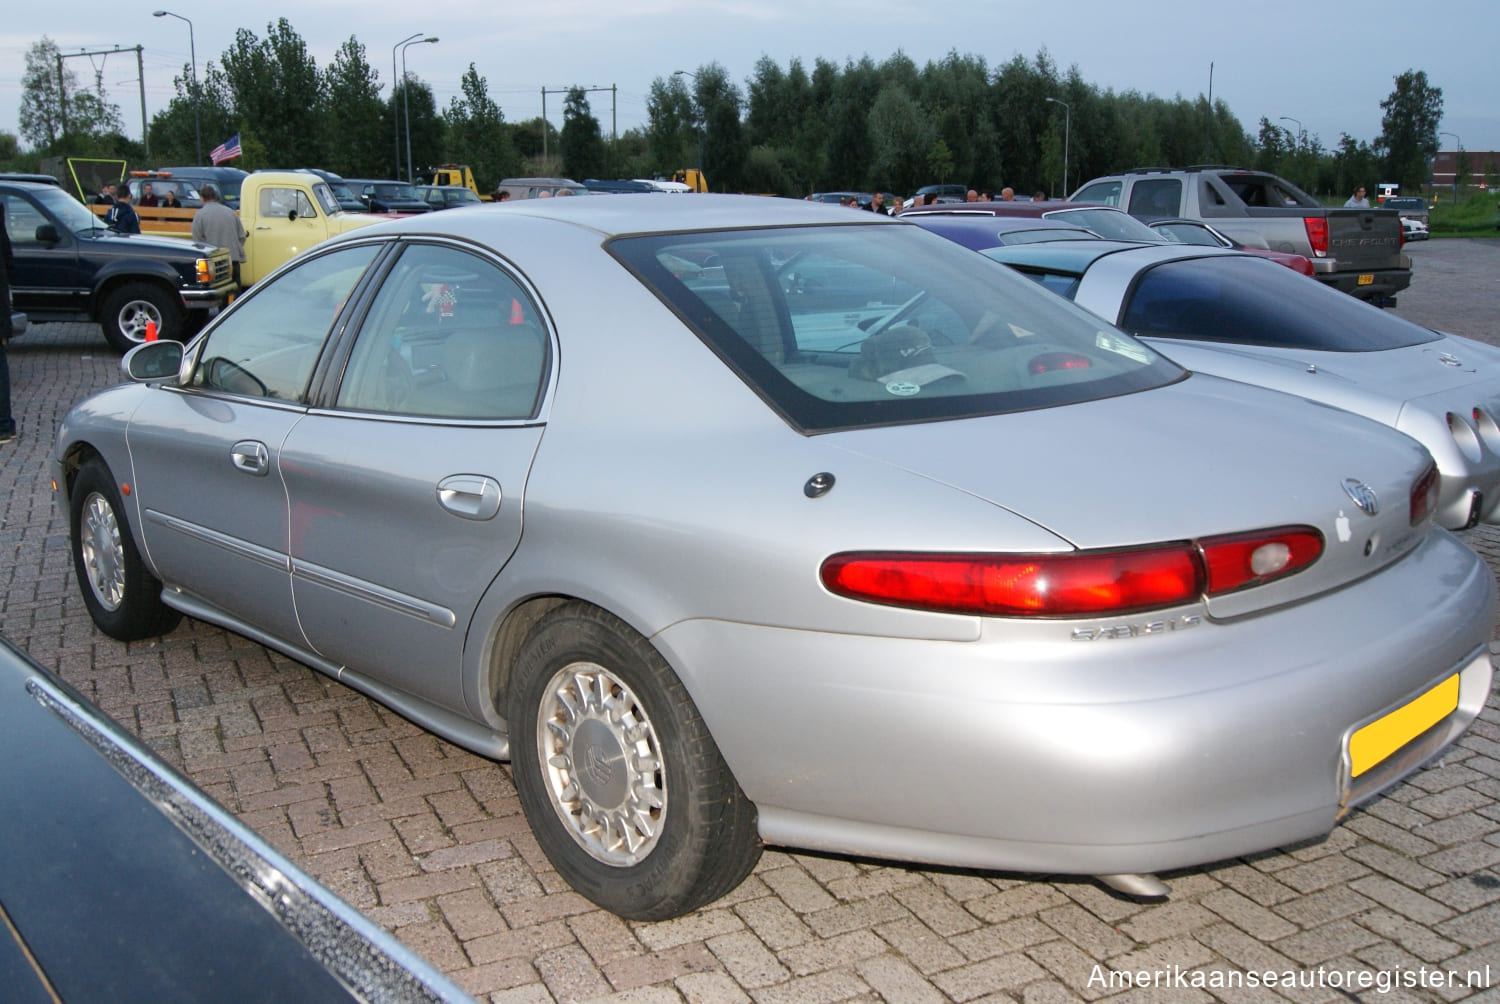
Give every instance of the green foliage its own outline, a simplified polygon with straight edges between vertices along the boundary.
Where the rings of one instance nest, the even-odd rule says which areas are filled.
[[[606,172],[606,152],[599,122],[593,115],[586,91],[580,86],[571,87],[566,96],[563,115],[564,123],[560,139],[563,170],[567,176],[576,180],[602,177]]]
[[[1377,145],[1384,151],[1386,180],[1396,181],[1411,190],[1423,185],[1429,176],[1429,164],[1437,152],[1439,127],[1442,117],[1442,90],[1429,84],[1425,71],[1409,70],[1395,78],[1395,89],[1380,105],[1383,112],[1382,133]]]
[[[1430,207],[1430,231],[1434,237],[1453,236],[1476,237],[1500,237],[1500,207],[1497,203],[1497,194],[1492,191],[1475,191],[1458,203],[1440,203]]]
[[[475,65],[471,62],[461,81],[462,98],[453,98],[445,115],[448,140],[445,162],[469,165],[474,175],[476,185],[482,193],[492,190],[504,177],[513,176],[516,157],[501,109],[488,95],[486,79],[478,74]]]
[[[22,83],[22,96],[19,112],[20,135],[32,145],[49,153],[58,152],[67,140],[96,142],[109,135],[122,133],[123,125],[119,107],[108,100],[101,79],[96,79],[95,90],[82,89],[76,75],[64,59],[59,65],[59,49],[49,37],[45,36],[28,49]]]
[[[246,27],[237,30],[234,44],[222,56],[222,68],[243,145],[245,132],[255,132],[267,151],[274,151],[277,162],[287,157],[304,160],[307,167],[327,163],[329,130],[325,97],[325,82],[304,42],[284,17],[267,26],[267,38],[260,39]],[[243,165],[247,170],[268,165],[251,156],[247,148]]]
[[[352,34],[340,47],[323,74],[323,86],[326,103],[326,128],[328,136],[328,154],[324,163],[290,164],[285,166],[319,166],[345,177],[369,177],[382,175],[394,152],[394,136],[380,92],[379,75],[367,62],[364,46]]]

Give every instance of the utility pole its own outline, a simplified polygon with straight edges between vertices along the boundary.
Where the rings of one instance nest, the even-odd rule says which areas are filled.
[[[77,53],[64,54],[60,53],[57,57],[57,68],[59,108],[64,134],[68,132],[63,61],[69,58],[76,58],[115,54],[133,51],[137,54],[138,68],[143,66],[142,47],[139,43],[136,47],[122,49],[118,46],[108,50],[81,51]],[[147,148],[147,155],[149,159],[149,141],[147,137],[143,71],[138,74],[143,128],[143,143]]]

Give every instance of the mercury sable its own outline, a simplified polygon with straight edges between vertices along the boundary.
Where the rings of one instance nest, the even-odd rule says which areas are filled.
[[[465,748],[509,762],[524,811],[551,863],[584,896],[628,918],[670,918],[734,889],[769,844],[969,867],[1086,874],[1139,894],[1164,891],[1151,874],[1325,835],[1343,815],[1437,754],[1473,721],[1489,694],[1495,581],[1475,554],[1433,523],[1438,473],[1422,445],[1375,422],[1291,396],[1195,373],[1006,268],[906,222],[795,201],[619,195],[454,210],[376,225],[314,248],[253,289],[189,344],[143,344],[122,363],[131,380],[78,403],[59,428],[53,470],[83,597],[99,629],[117,639],[157,636],[185,613],[242,633],[333,676]]]

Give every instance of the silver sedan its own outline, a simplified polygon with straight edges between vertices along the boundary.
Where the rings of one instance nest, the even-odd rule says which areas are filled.
[[[1188,246],[1098,242],[994,249],[984,254],[1014,267],[1151,344],[1191,370],[1272,388],[1363,415],[1417,438],[1435,457],[1441,480],[1436,520],[1454,529],[1500,521],[1500,350],[1466,338],[1435,332],[1324,287],[1234,251]]]
[[[994,263],[907,223],[799,202],[702,195],[677,200],[625,195],[446,212],[373,226],[313,249],[258,285],[189,344],[147,343],[123,360],[130,381],[80,402],[59,427],[53,469],[83,598],[101,631],[124,640],[168,632],[183,613],[228,627],[333,676],[469,750],[507,760],[533,832],[562,877],[594,902],[630,918],[669,918],[729,892],[751,871],[764,843],[969,867],[1089,874],[1139,895],[1166,891],[1152,873],[1311,839],[1450,744],[1481,710],[1490,687],[1495,580],[1470,550],[1433,524],[1437,471],[1420,444],[1377,423],[1297,398],[1184,370],[1141,342]]]

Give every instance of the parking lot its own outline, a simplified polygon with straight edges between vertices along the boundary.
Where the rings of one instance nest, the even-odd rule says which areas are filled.
[[[506,769],[438,740],[353,691],[244,638],[191,619],[159,641],[124,645],[97,633],[76,590],[65,515],[54,507],[46,460],[56,424],[79,397],[120,380],[118,361],[95,325],[40,325],[9,348],[14,407],[23,435],[0,455],[0,631],[91,698],[285,854],[482,999],[502,1002],[611,1000],[704,1002],[1225,1000],[1500,1001],[1500,695],[1447,756],[1351,816],[1323,842],[1162,876],[1174,889],[1165,902],[1142,903],[1113,895],[1091,879],[971,872],[770,850],[740,889],[692,915],[661,923],[624,922],[570,891],[543,858],[523,818]],[[1500,241],[1439,240],[1408,247],[1416,277],[1396,312],[1422,324],[1500,345]],[[1499,526],[1462,534],[1500,575]]]

